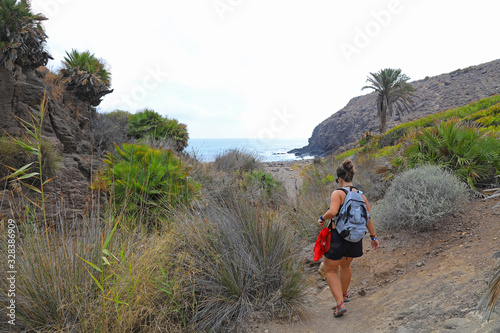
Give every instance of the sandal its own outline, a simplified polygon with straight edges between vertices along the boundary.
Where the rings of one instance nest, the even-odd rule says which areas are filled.
[[[347,310],[345,306],[344,302],[341,302],[336,308],[334,312],[333,313],[334,317],[339,317],[344,315],[347,311]]]
[[[345,293],[343,296],[343,302],[349,302],[350,300],[351,294],[349,290],[346,295]]]

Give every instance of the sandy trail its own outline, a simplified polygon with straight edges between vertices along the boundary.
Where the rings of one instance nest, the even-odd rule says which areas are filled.
[[[375,252],[370,250],[369,241],[365,239],[363,257],[353,261],[353,277],[351,285],[352,301],[346,304],[349,312],[341,318],[333,318],[331,309],[335,302],[326,284],[317,272],[317,266],[307,268],[307,274],[312,282],[307,292],[306,306],[310,319],[297,320],[292,323],[273,322],[255,324],[250,328],[251,332],[277,333],[282,332],[353,332],[442,333],[446,332],[481,333],[500,332],[500,310],[498,306],[490,321],[483,322],[481,317],[475,310],[495,270],[500,264],[492,255],[500,250],[500,208],[491,209],[497,201],[474,200],[460,213],[441,222],[437,230],[410,234],[378,235],[381,243],[381,248]],[[293,168],[293,163],[286,162],[282,165],[268,165],[269,170],[276,170],[272,174],[285,183],[285,188],[292,189],[300,183],[299,168]]]

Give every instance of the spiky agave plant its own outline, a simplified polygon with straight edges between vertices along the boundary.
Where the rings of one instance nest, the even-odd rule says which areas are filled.
[[[2,0],[0,3],[0,63],[9,70],[13,71],[16,65],[28,69],[33,69],[47,64],[48,59],[53,59],[45,49],[45,42],[47,37],[41,25],[42,20],[43,21],[48,19],[41,14],[32,14],[30,4],[25,0],[18,1],[14,0]]]
[[[111,74],[106,68],[104,60],[96,58],[90,51],[79,52],[73,48],[71,52],[67,52],[62,63],[63,67],[60,71],[64,84],[68,90],[74,90],[79,98],[90,103],[95,107],[99,104],[103,96],[112,92],[114,90],[109,90],[111,83]]]

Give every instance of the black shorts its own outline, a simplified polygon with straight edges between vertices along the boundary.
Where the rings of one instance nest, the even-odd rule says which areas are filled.
[[[325,257],[332,260],[339,260],[345,257],[354,258],[361,257],[363,254],[362,240],[354,243],[343,239],[339,234],[336,229],[333,229],[331,233],[331,243],[329,251],[324,254]]]

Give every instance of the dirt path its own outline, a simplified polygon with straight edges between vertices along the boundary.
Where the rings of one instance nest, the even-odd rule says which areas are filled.
[[[500,251],[500,208],[491,209],[496,202],[491,201],[475,200],[462,212],[441,222],[436,230],[411,234],[379,235],[381,247],[377,252],[370,251],[368,241],[364,244],[365,252],[363,257],[354,261],[351,291],[354,296],[347,305],[348,313],[341,318],[333,318],[331,309],[335,302],[328,287],[317,272],[317,266],[308,268],[308,274],[312,282],[307,292],[307,300],[306,305],[311,319],[298,320],[293,323],[267,323],[256,325],[249,331],[270,333],[287,332],[396,332],[400,333],[447,332],[500,332],[500,307],[492,316],[490,322],[482,322],[480,315],[475,312],[478,302],[484,294],[488,283],[500,261],[492,257],[496,252]]]

